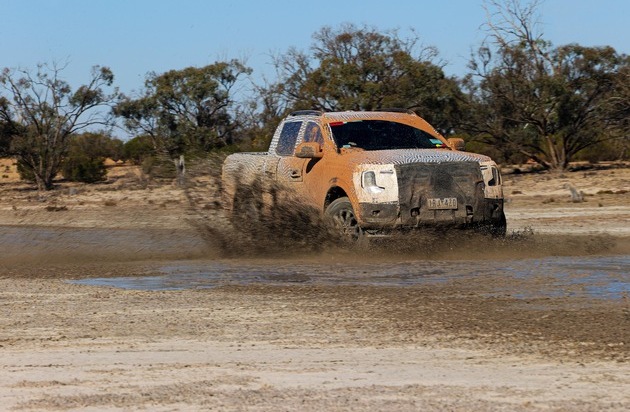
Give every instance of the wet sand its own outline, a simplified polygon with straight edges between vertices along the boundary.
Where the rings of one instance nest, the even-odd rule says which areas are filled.
[[[568,176],[592,192],[585,203],[571,204],[560,183],[533,176],[508,177],[508,219],[516,232],[506,241],[450,238],[439,247],[389,249],[359,253],[325,249],[276,250],[273,255],[242,249],[252,245],[225,231],[226,224],[203,185],[183,190],[173,187],[138,188],[130,183],[111,191],[120,180],[98,190],[68,190],[42,200],[33,192],[1,187],[0,230],[0,397],[5,410],[396,410],[625,411],[630,409],[630,297],[627,293],[630,217],[627,169]],[[150,287],[126,288],[116,278],[165,279],[175,288]],[[605,187],[590,186],[594,180]]]

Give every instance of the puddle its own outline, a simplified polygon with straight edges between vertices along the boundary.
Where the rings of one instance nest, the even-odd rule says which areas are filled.
[[[363,285],[396,287],[447,282],[453,280],[475,279],[480,276],[490,279],[488,287],[498,294],[508,294],[518,298],[545,297],[586,297],[608,299],[619,299],[630,294],[630,256],[618,256],[592,257],[555,257],[500,261],[417,261],[398,263],[311,263],[307,264],[279,262],[247,263],[228,261],[183,262],[176,265],[162,266],[160,275],[143,277],[94,278],[72,281],[77,284],[153,291],[209,288],[227,285],[269,284],[287,285],[296,284],[325,285]],[[519,289],[524,283],[528,285],[524,290]],[[511,287],[511,278],[515,286]]]
[[[611,256],[609,257],[560,257],[526,260],[520,261],[506,268],[509,273],[518,278],[523,279],[544,276],[550,280],[547,282],[543,282],[540,288],[530,286],[527,291],[514,293],[515,298],[529,298],[537,296],[554,298],[579,296],[609,299],[619,299],[625,296],[630,296],[630,256]]]

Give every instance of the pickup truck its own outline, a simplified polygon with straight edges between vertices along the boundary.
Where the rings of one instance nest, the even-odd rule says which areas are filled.
[[[446,139],[422,118],[413,112],[404,110],[325,112],[308,110],[293,112],[281,122],[274,134],[267,153],[238,153],[228,156],[223,163],[222,182],[226,209],[232,214],[241,213],[239,220],[256,219],[263,209],[275,207],[270,198],[277,199],[279,191],[329,220],[338,231],[351,241],[379,236],[386,236],[395,232],[428,229],[471,229],[498,236],[505,236],[506,224],[501,175],[495,162],[487,156],[463,151],[465,143],[460,139]],[[259,194],[253,205],[245,205],[239,193],[239,186],[253,187]],[[273,197],[268,194],[273,186]]]

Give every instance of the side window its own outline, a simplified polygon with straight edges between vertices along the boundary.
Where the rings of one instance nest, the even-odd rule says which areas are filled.
[[[283,156],[288,156],[293,155],[297,139],[302,123],[303,122],[286,122],[283,126],[276,149],[276,154]]]
[[[323,142],[324,144],[322,133],[320,128],[318,124],[314,122],[308,122],[305,129],[304,138],[304,142],[316,142],[323,146]]]

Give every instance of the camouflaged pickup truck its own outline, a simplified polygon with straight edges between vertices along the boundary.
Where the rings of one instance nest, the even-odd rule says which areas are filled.
[[[499,236],[506,233],[506,224],[501,176],[496,163],[486,156],[464,152],[462,139],[446,139],[424,120],[411,111],[336,112],[298,111],[285,118],[278,127],[266,153],[239,153],[228,156],[224,162],[222,178],[227,210],[234,212],[236,208],[242,209],[238,191],[238,185],[252,185],[255,180],[257,190],[264,191],[271,183],[303,204],[314,208],[332,221],[341,233],[354,240],[372,236],[385,236],[395,231],[456,228],[477,230]]]

